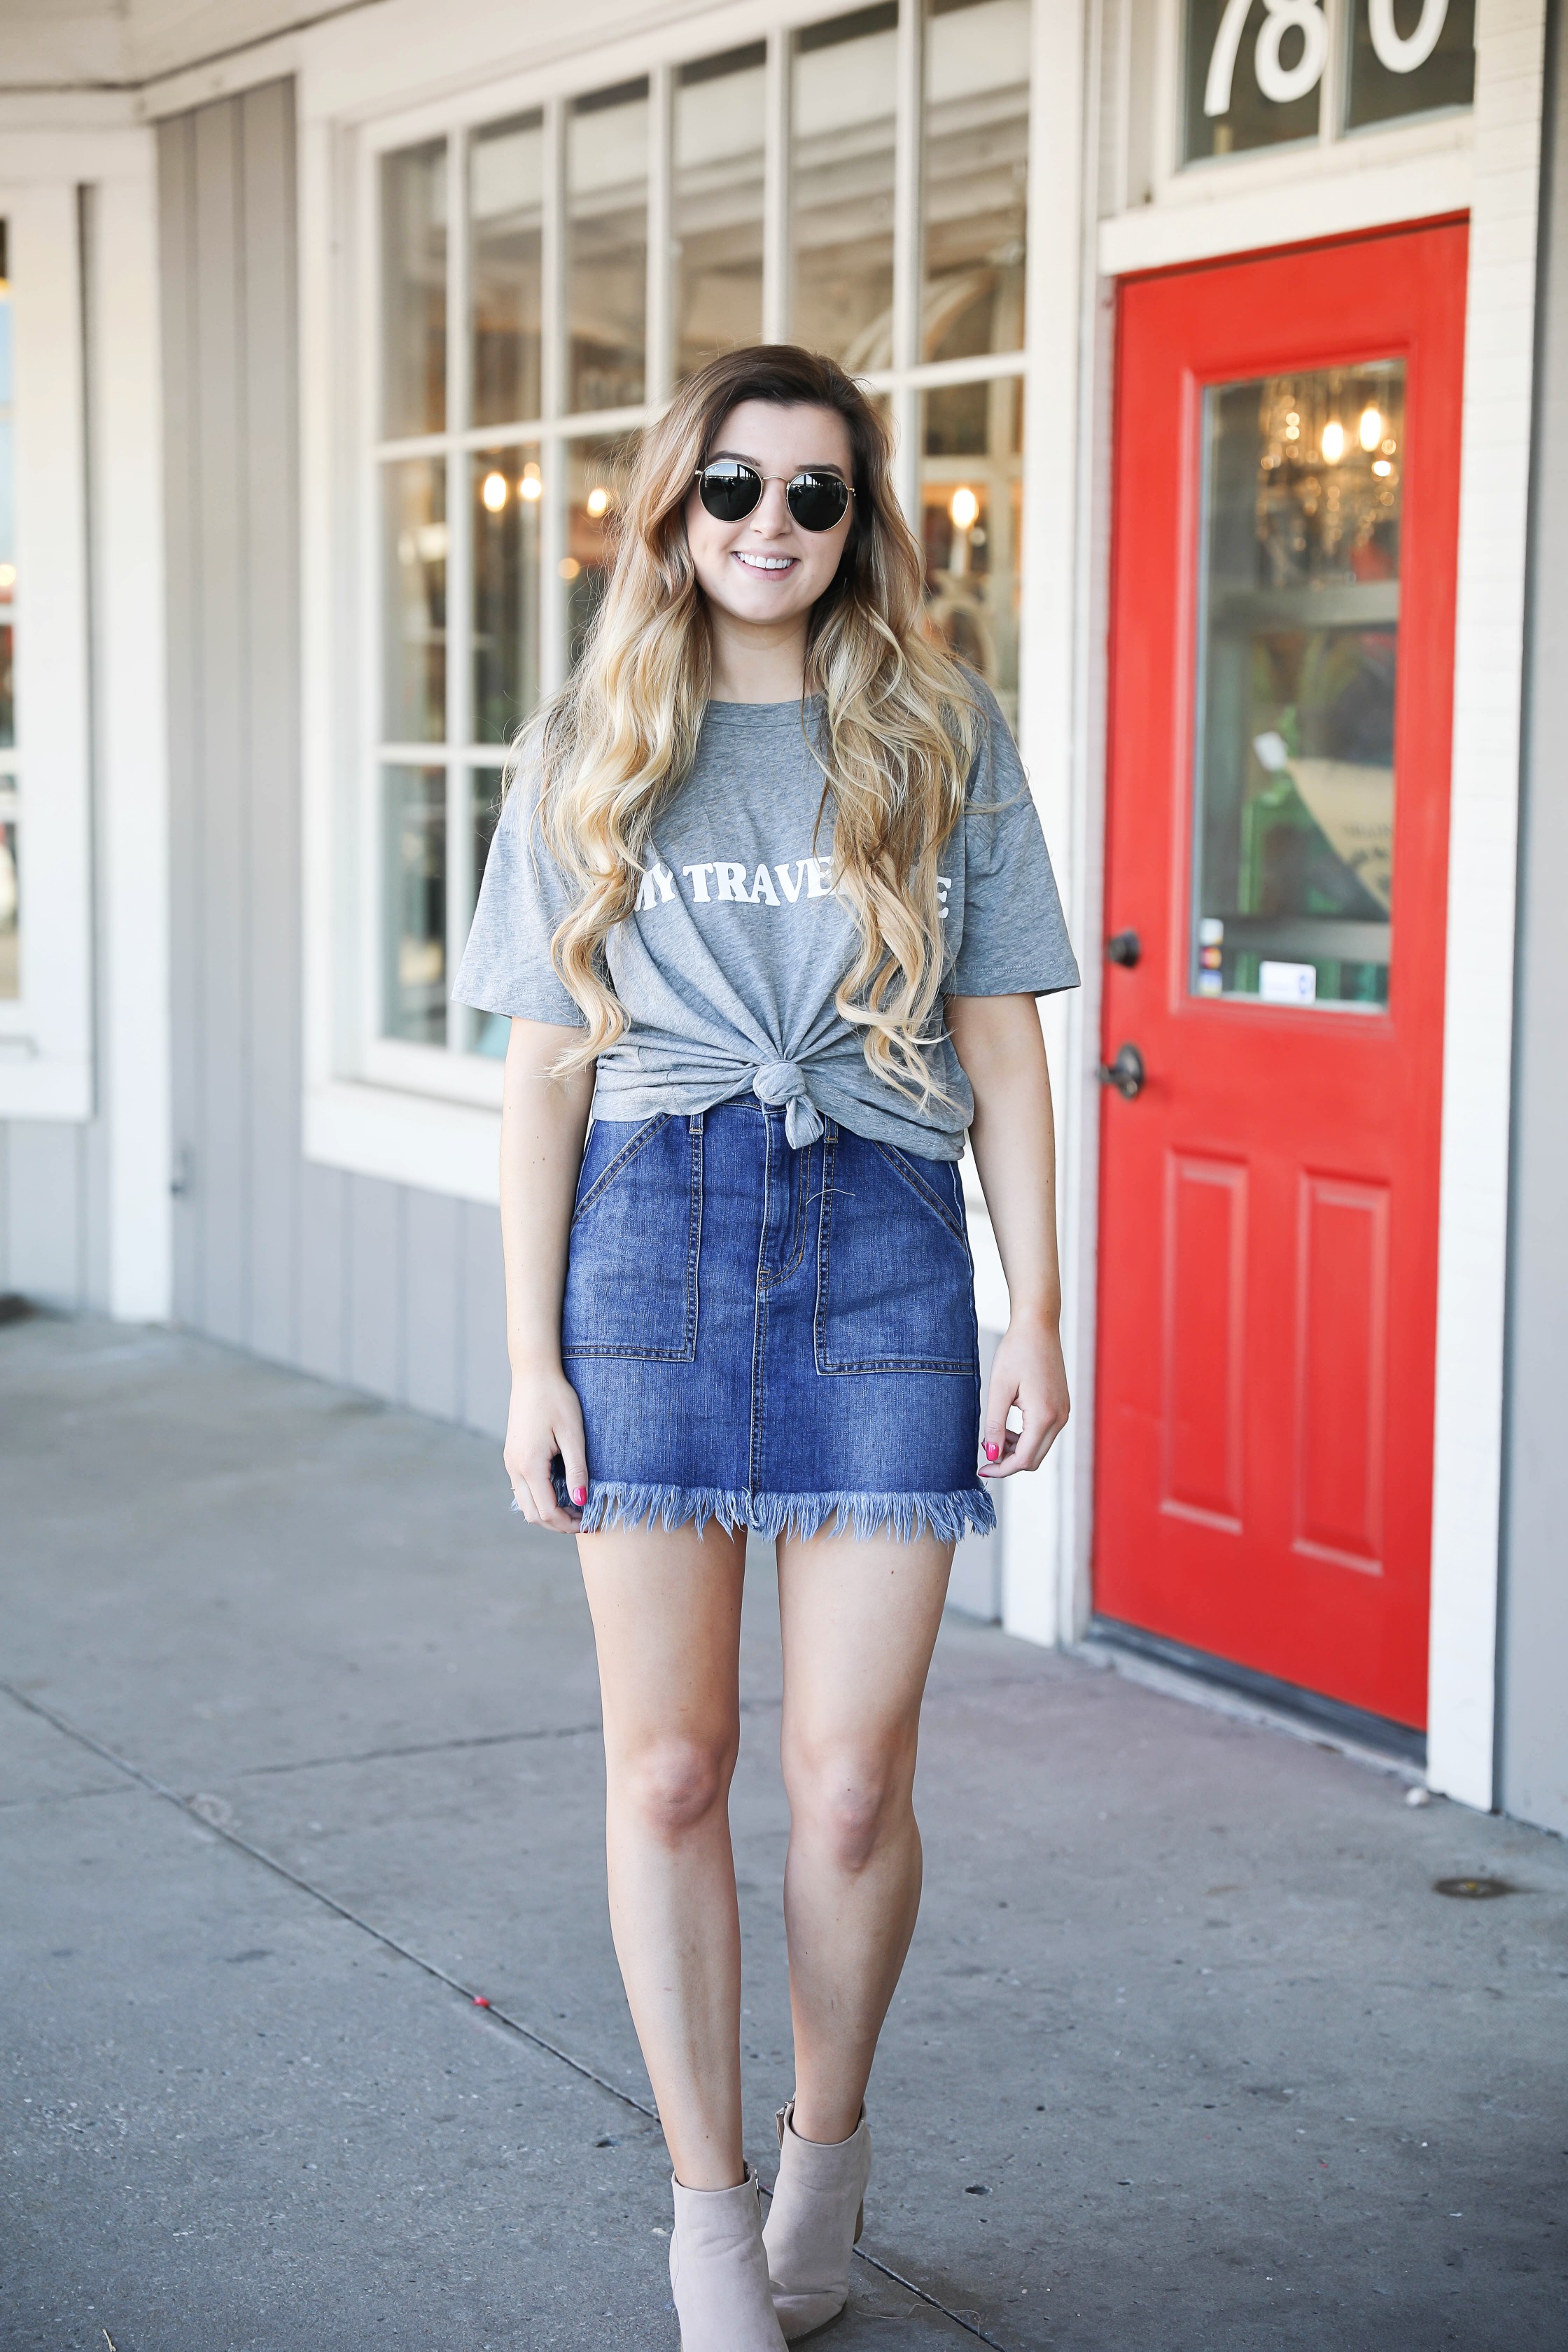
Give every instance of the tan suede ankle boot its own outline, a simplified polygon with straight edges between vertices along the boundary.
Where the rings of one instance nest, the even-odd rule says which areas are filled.
[[[682,2352],[782,2352],[784,2339],[773,2307],[763,2242],[757,2178],[748,2165],[743,2181],[734,2188],[713,2191],[689,2189],[672,2177],[675,2214],[669,2256],[671,2287],[680,2326]]]
[[[763,2238],[775,2309],[785,2340],[793,2341],[826,2325],[843,2309],[847,2299],[851,2252],[863,2227],[865,2192],[870,2172],[871,2145],[864,2107],[855,2134],[842,2143],[822,2144],[801,2139],[793,2127],[794,2100],[776,2116],[782,2157]]]

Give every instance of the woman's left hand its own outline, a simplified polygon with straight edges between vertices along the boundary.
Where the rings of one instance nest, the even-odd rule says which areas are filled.
[[[1038,1467],[1069,1417],[1070,1402],[1058,1323],[1054,1320],[1016,1321],[1011,1322],[997,1348],[990,1374],[980,1469],[982,1478],[994,1479]],[[1020,1431],[1007,1428],[1008,1416],[1015,1409],[1023,1424]]]

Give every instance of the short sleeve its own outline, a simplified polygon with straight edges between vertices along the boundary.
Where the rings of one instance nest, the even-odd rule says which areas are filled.
[[[1080,974],[1068,939],[1050,857],[1018,752],[1000,707],[987,688],[976,681],[985,730],[970,779],[964,824],[964,898],[961,941],[943,992],[955,995],[1047,994],[1079,985]]]
[[[574,900],[570,884],[546,848],[534,818],[538,793],[537,770],[524,767],[509,792],[488,855],[474,919],[452,992],[454,1001],[489,1013],[585,1028],[584,1017],[553,967],[550,941]]]

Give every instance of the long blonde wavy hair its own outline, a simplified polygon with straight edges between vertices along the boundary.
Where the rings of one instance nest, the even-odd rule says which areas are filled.
[[[965,675],[931,632],[923,610],[921,554],[893,493],[889,435],[862,391],[833,361],[791,345],[744,348],[716,359],[689,379],[644,439],[614,530],[610,575],[578,666],[526,737],[540,757],[538,820],[545,844],[578,892],[552,941],[556,970],[589,1024],[586,1037],[557,1064],[558,1076],[583,1068],[624,1033],[628,1022],[607,978],[605,939],[635,907],[656,819],[690,772],[710,686],[711,646],[707,604],[688,549],[684,514],[692,482],[730,410],[747,400],[826,408],[844,418],[851,445],[855,501],[840,569],[810,614],[805,693],[822,697],[823,723],[812,743],[834,811],[832,882],[856,918],[859,948],[836,994],[840,1015],[862,1029],[866,1061],[878,1077],[923,1100],[939,1090],[924,1055],[942,973],[939,855],[959,822],[983,720]]]

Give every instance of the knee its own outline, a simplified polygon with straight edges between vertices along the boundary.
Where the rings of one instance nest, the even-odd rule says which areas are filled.
[[[627,1761],[619,1776],[624,1801],[645,1832],[661,1843],[674,1843],[701,1825],[715,1810],[726,1802],[733,1757],[733,1748],[689,1737],[671,1737],[650,1741]]]
[[[836,1869],[850,1875],[864,1870],[889,1838],[900,1832],[910,1817],[910,1774],[901,1756],[852,1749],[838,1750],[797,1762],[787,1779],[794,1826]]]

